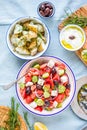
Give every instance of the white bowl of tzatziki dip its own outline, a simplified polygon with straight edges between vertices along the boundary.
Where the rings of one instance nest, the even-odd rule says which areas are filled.
[[[60,42],[62,46],[66,49],[70,51],[75,51],[80,49],[83,45],[85,43],[86,37],[84,30],[79,26],[74,24],[70,24],[66,26],[61,30],[60,35]]]

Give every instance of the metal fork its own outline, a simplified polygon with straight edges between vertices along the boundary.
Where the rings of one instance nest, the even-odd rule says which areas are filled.
[[[27,74],[28,74],[29,71],[29,67],[24,74],[20,77],[17,79],[13,81],[8,84],[4,85],[0,85],[0,89],[1,88],[5,90],[8,90],[10,88],[21,79]]]

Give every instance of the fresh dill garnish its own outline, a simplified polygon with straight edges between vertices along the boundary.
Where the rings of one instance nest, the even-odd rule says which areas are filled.
[[[26,112],[24,112],[24,118],[26,122],[28,127],[29,127],[29,130],[33,130],[33,127],[31,126],[29,121],[28,120],[28,113]]]
[[[11,108],[9,112],[9,116],[8,114],[9,118],[7,122],[6,120],[6,124],[8,125],[8,130],[15,130],[16,127],[18,127],[19,129],[20,130],[20,126],[20,122],[18,118],[18,112],[19,104],[17,104],[19,103],[15,104],[15,101],[13,97],[11,99]]]
[[[85,28],[87,25],[87,17],[81,15],[77,16],[77,15],[71,12],[73,14],[69,14],[66,10],[65,13],[67,17],[64,21],[63,23],[64,25],[65,26],[69,24],[74,24],[78,25],[83,28]]]
[[[42,39],[43,36],[42,35],[39,31],[38,33],[38,37],[40,37]]]

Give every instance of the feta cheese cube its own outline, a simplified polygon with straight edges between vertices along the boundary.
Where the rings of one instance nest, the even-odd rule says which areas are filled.
[[[38,83],[39,85],[43,86],[43,85],[45,81],[44,80],[39,78]]]
[[[58,104],[58,102],[56,101],[54,101],[53,104],[54,107],[56,108]]]
[[[56,90],[52,90],[51,92],[51,96],[57,96],[58,95],[58,91]]]
[[[35,103],[34,101],[29,104],[31,106],[29,107],[36,108],[37,106],[36,101]]]
[[[53,67],[55,64],[53,60],[50,60],[47,65],[48,67],[53,68]]]
[[[27,82],[26,84],[26,88],[28,86],[32,86],[33,84],[33,82]]]
[[[61,78],[61,82],[64,83],[68,81],[68,77],[65,75],[64,74]]]

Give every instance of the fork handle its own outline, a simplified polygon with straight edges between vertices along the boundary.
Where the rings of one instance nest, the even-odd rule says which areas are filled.
[[[6,85],[2,85],[2,87],[4,90],[8,90],[10,88],[22,78],[29,72],[27,70],[26,73],[14,81]]]

